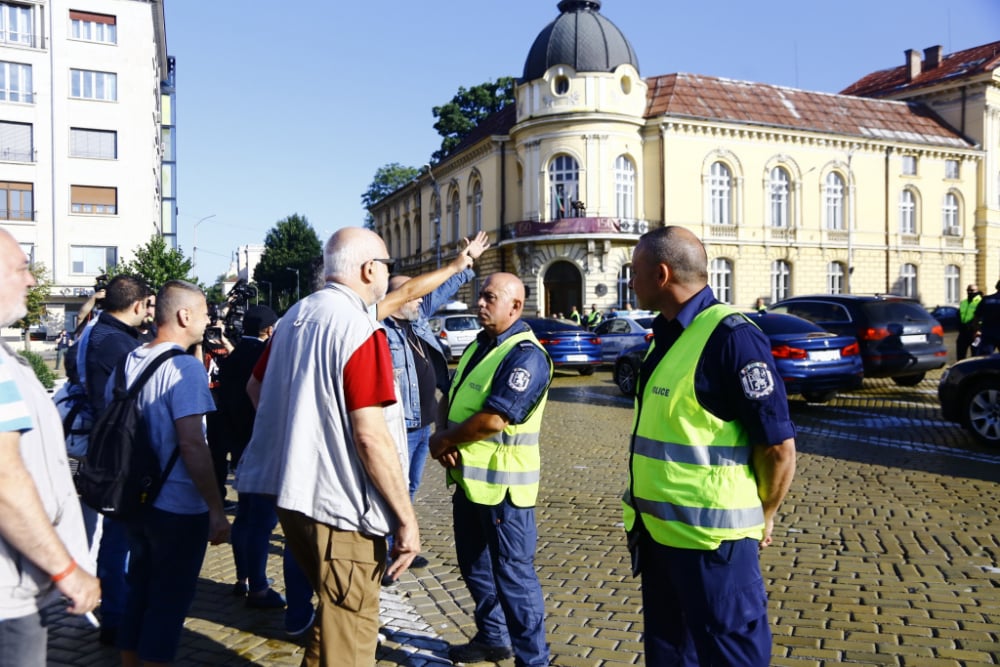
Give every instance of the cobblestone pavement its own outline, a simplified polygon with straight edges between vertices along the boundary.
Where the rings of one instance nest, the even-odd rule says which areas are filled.
[[[885,380],[866,380],[864,389],[819,406],[792,400],[800,453],[798,475],[776,525],[775,544],[762,554],[775,638],[773,664],[803,667],[840,665],[963,666],[1000,664],[1000,451],[983,448],[957,427],[941,420],[935,392],[938,372],[915,388],[900,388]],[[555,665],[566,667],[608,667],[642,663],[640,597],[637,582],[630,577],[620,518],[619,497],[623,488],[631,405],[616,389],[606,371],[587,378],[558,373],[551,392],[543,430],[543,484],[538,510],[539,539],[537,564],[546,597],[548,637]],[[400,583],[382,592],[384,636],[376,665],[448,665],[446,642],[463,642],[474,633],[470,600],[457,569],[450,526],[450,503],[440,470],[430,461],[417,501],[428,568],[404,574]],[[179,665],[298,665],[302,647],[284,639],[281,612],[250,610],[229,594],[234,575],[229,547],[209,547],[196,602],[184,631]],[[95,632],[79,619],[59,618],[50,636],[50,665],[117,665],[112,651],[98,647]],[[269,572],[280,582],[280,559],[272,558]],[[281,536],[276,535],[272,546],[278,554]]]

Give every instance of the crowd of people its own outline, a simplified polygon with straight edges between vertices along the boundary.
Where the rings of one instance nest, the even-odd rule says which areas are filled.
[[[117,522],[80,506],[66,462],[64,439],[51,400],[5,343],[0,358],[0,664],[45,665],[46,631],[38,612],[50,595],[63,595],[70,614],[88,614],[100,604],[101,641],[119,647],[123,666],[172,662],[208,544],[231,542],[237,577],[232,589],[249,607],[284,610],[288,634],[308,636],[302,665],[371,666],[376,658],[380,590],[411,567],[425,566],[414,500],[428,455],[441,465],[452,496],[456,558],[474,604],[475,636],[448,651],[458,664],[513,658],[518,666],[549,665],[544,599],[534,564],[537,530],[534,510],[542,478],[542,424],[554,367],[522,316],[527,292],[519,277],[502,271],[483,276],[475,307],[482,330],[451,373],[426,320],[474,276],[473,265],[490,244],[481,232],[442,269],[411,278],[392,274],[394,264],[381,237],[363,228],[343,228],[323,246],[323,287],[294,304],[280,321],[269,307],[248,308],[240,341],[166,359],[138,395],[154,449],[164,465],[176,453],[162,490],[140,518]],[[667,227],[642,235],[633,255],[633,288],[641,308],[659,312],[642,372],[628,453],[629,482],[622,505],[634,573],[642,579],[646,665],[768,665],[772,643],[757,552],[771,543],[776,513],[795,471],[794,430],[766,337],[737,311],[717,301],[707,283],[707,257],[700,241],[683,228]],[[115,373],[132,382],[165,351],[205,349],[210,316],[204,293],[189,282],[171,280],[154,293],[138,279],[120,275],[107,283],[99,314],[65,355],[74,382],[83,382],[95,413],[111,399]],[[32,279],[25,256],[9,234],[0,230],[0,325],[20,318]],[[279,521],[285,537],[284,596],[272,587],[265,571],[271,535]],[[227,518],[225,479],[235,465],[235,520]],[[603,315],[593,306],[586,316],[573,309],[570,317],[595,327]],[[27,578],[13,571],[23,560]]]

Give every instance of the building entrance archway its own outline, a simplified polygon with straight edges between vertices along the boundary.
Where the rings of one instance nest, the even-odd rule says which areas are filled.
[[[563,317],[568,318],[573,306],[577,306],[581,313],[583,309],[582,276],[577,266],[570,261],[557,261],[547,269],[543,281],[544,293],[544,316],[552,316],[557,313],[562,313]]]

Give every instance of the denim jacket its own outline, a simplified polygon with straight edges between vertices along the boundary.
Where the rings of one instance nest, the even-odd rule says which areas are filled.
[[[421,426],[421,414],[420,391],[414,365],[413,352],[406,343],[405,330],[390,316],[383,320],[393,361],[395,376],[402,402],[407,430]],[[427,343],[430,353],[430,359],[435,372],[438,388],[446,393],[449,383],[449,373],[446,359],[435,337],[429,327],[428,318],[452,298],[462,285],[474,278],[475,274],[470,268],[450,278],[435,290],[423,298],[420,310],[420,319],[411,323],[414,334]]]

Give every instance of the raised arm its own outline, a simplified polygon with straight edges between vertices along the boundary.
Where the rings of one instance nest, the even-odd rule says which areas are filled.
[[[447,266],[414,277],[398,289],[391,292],[377,304],[376,319],[381,320],[399,309],[407,302],[430,293],[454,275],[472,267],[474,261],[491,245],[485,232],[480,232],[471,240],[463,239],[467,245]]]

